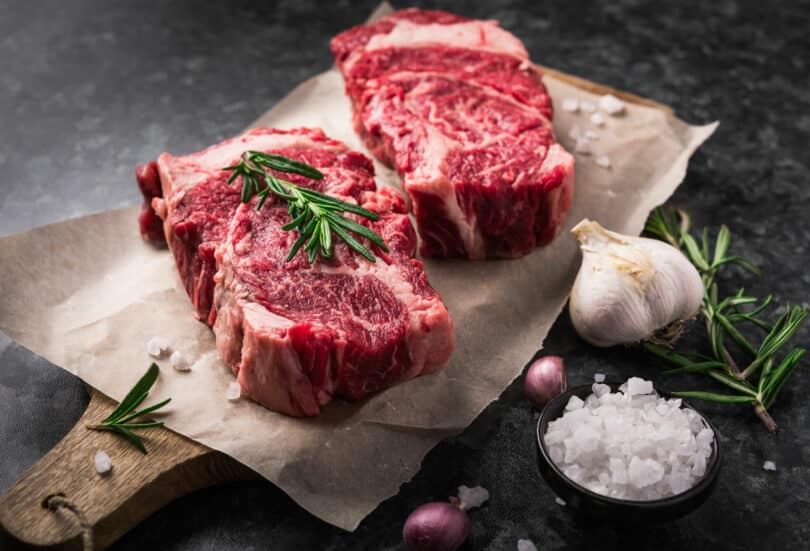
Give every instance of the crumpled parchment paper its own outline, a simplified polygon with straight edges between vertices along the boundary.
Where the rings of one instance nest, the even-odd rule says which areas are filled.
[[[332,402],[317,419],[295,419],[274,413],[246,400],[227,402],[224,393],[233,376],[218,359],[211,330],[193,318],[190,302],[180,283],[170,252],[142,242],[137,231],[137,208],[118,210],[55,224],[0,240],[0,329],[22,345],[71,372],[109,396],[120,400],[150,362],[145,345],[152,336],[164,336],[193,363],[190,373],[174,372],[167,359],[160,361],[161,374],[150,401],[173,397],[165,422],[173,430],[230,455],[278,485],[306,510],[332,524],[352,531],[366,515],[416,473],[425,454],[442,439],[461,431],[512,382],[539,347],[567,299],[580,259],[569,229],[585,216],[621,233],[639,234],[650,209],[664,202],[681,182],[691,153],[711,135],[716,125],[690,126],[674,117],[669,110],[630,103],[624,116],[610,117],[593,145],[596,152],[610,156],[611,169],[597,167],[592,156],[577,155],[574,205],[557,240],[521,259],[488,262],[428,261],[426,267],[431,283],[439,291],[455,321],[457,348],[449,367],[443,372],[404,383],[358,403]],[[281,127],[314,126],[358,149],[365,149],[350,127],[350,108],[340,75],[334,68],[303,83],[254,124]],[[572,127],[590,128],[587,114],[572,114],[559,108],[564,97],[597,102],[592,83],[574,85],[548,73],[544,79],[556,106],[555,129],[563,145],[573,152]],[[398,186],[396,175],[378,164],[378,184]]]

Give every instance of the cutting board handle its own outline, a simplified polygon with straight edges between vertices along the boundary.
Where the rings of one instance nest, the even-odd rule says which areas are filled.
[[[89,535],[93,551],[103,550],[146,517],[178,497],[198,489],[225,481],[257,478],[255,473],[227,456],[166,429],[151,429],[140,431],[149,453],[145,456],[123,439],[110,432],[87,430],[86,425],[100,422],[115,408],[115,402],[95,390],[91,390],[91,400],[87,409],[71,431],[0,498],[0,523],[14,543],[54,549],[87,549]],[[113,471],[100,476],[95,469],[94,456],[99,449],[105,451],[112,459]]]

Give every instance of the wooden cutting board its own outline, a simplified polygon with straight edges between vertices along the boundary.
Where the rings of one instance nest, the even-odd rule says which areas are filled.
[[[0,523],[7,533],[0,536],[0,550],[22,542],[42,548],[87,549],[87,538],[92,533],[92,550],[103,550],[142,520],[173,500],[192,491],[223,482],[259,478],[257,474],[227,456],[166,429],[140,431],[150,452],[145,456],[123,439],[111,433],[87,430],[85,425],[100,422],[114,409],[116,402],[91,388],[91,400],[87,410],[63,440],[24,475],[10,490],[0,497]],[[612,94],[626,101],[671,112],[667,106],[545,67],[536,66],[542,72],[593,94]],[[105,476],[97,475],[93,459],[97,450],[105,450],[113,460],[113,471]]]
[[[0,498],[0,522],[7,532],[0,541],[0,549],[22,547],[20,542],[40,548],[81,550],[87,548],[86,539],[90,536],[94,550],[105,549],[142,520],[173,500],[192,491],[226,481],[258,478],[257,474],[225,455],[166,429],[148,429],[139,431],[149,452],[146,456],[124,439],[110,432],[87,430],[86,425],[100,422],[116,407],[116,402],[91,388],[91,399],[87,409],[70,432]],[[94,455],[99,450],[104,450],[112,458],[113,466],[111,473],[100,475],[95,470]]]

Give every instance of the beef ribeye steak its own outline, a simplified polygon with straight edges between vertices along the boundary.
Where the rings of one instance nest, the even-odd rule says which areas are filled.
[[[421,241],[420,251],[424,256],[482,258],[519,256],[553,240],[572,201],[574,160],[555,140],[551,124],[552,106],[548,94],[521,41],[491,21],[471,20],[445,12],[408,9],[341,33],[332,40],[331,48],[345,79],[345,87],[352,104],[354,127],[378,159],[397,170],[411,199]]]
[[[213,326],[220,357],[232,368],[245,395],[273,410],[295,416],[314,416],[335,394],[355,400],[405,379],[438,370],[446,366],[454,346],[452,321],[438,294],[430,287],[421,261],[413,258],[417,240],[402,197],[390,189],[377,190],[371,160],[314,129],[257,129],[194,154],[177,157],[163,153],[156,162],[139,167],[136,174],[146,201],[140,219],[143,238],[157,239],[155,216],[162,221],[163,233],[176,259],[177,267],[199,318]],[[271,195],[261,210],[256,210],[256,198],[241,204],[239,180],[230,187],[226,182],[230,173],[221,169],[235,163],[246,149],[278,154],[312,165],[324,174],[323,180],[312,180],[292,174],[276,174],[282,178],[362,206],[380,215],[377,221],[355,218],[384,238],[388,253],[366,242],[377,258],[370,263],[340,240],[336,241],[332,258],[309,264],[303,251],[287,263],[285,259],[298,234],[281,229],[289,220],[286,203]]]

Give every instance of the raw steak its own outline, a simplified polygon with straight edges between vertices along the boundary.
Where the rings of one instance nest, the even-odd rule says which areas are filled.
[[[156,162],[138,168],[137,175],[146,203],[140,218],[142,235],[147,239],[156,239],[154,215],[158,217],[198,317],[213,326],[219,353],[236,374],[243,393],[272,410],[296,416],[315,416],[334,394],[356,400],[394,383],[444,368],[454,347],[453,324],[438,294],[430,287],[421,262],[413,258],[417,239],[401,196],[389,189],[376,190],[373,165],[368,158],[325,136],[320,130],[300,129],[289,131],[258,129],[191,155],[176,157],[163,153]],[[375,247],[376,263],[369,262],[338,239],[332,259],[310,265],[301,252],[289,263],[284,259],[298,234],[280,229],[289,219],[285,203],[271,196],[260,211],[255,210],[256,197],[248,205],[239,202],[240,180],[228,187],[223,167],[233,164],[246,149],[282,154],[317,167],[325,176],[317,181],[290,174],[277,174],[282,178],[361,205],[381,216],[377,222],[356,218],[383,237],[390,251],[386,253]]]
[[[441,11],[401,10],[372,24],[355,27],[335,37],[330,45],[345,79],[346,91],[353,105],[354,126],[372,152],[385,164],[396,168],[411,199],[421,240],[420,253],[426,256],[472,258],[521,256],[553,240],[572,201],[574,158],[556,142],[551,126],[552,106],[548,94],[521,41],[491,21],[471,20]]]

